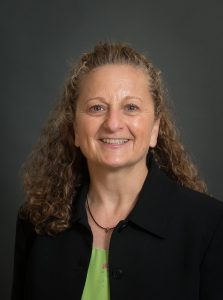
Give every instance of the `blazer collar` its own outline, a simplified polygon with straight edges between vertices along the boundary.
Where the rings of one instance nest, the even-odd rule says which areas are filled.
[[[155,162],[153,158],[150,157],[148,168],[149,168],[149,171],[142,188],[139,194],[138,200],[134,208],[127,218],[130,221],[149,232],[162,238],[165,238],[167,235],[167,230],[169,210],[170,199],[172,198],[173,187],[175,183],[163,172]]]
[[[125,221],[133,223],[137,226],[159,237],[164,238],[167,236],[167,231],[169,204],[172,194],[174,182],[163,172],[155,162],[153,158],[150,156],[148,167],[149,171],[139,195],[137,202],[135,206],[128,216]],[[81,187],[78,192],[73,203],[71,222],[72,223],[79,221],[79,220],[88,227],[87,216],[85,207],[85,203],[89,187],[89,183],[85,182]]]

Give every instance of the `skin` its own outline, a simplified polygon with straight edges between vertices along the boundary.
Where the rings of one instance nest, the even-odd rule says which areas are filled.
[[[105,227],[112,227],[120,220],[126,217],[134,206],[139,192],[142,186],[148,171],[146,163],[146,158],[150,147],[155,147],[159,130],[159,124],[160,120],[155,118],[153,101],[149,92],[148,79],[143,70],[129,65],[106,65],[94,69],[81,80],[79,97],[77,100],[76,114],[74,123],[75,141],[75,146],[80,148],[87,160],[89,172],[91,180],[89,194],[89,203],[93,214],[98,223]],[[89,222],[92,228],[94,239],[94,243],[104,248],[108,248],[109,234],[106,235],[103,230],[95,226],[95,225],[89,217]]]

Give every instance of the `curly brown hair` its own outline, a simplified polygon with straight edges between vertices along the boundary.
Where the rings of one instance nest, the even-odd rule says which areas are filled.
[[[26,200],[21,209],[21,215],[29,220],[34,225],[36,233],[41,234],[54,235],[68,228],[70,224],[72,206],[78,186],[80,186],[82,181],[88,174],[86,160],[79,149],[74,146],[74,122],[76,103],[79,91],[79,85],[82,77],[90,72],[94,68],[108,64],[127,64],[144,70],[148,76],[149,84],[149,90],[152,96],[154,103],[155,116],[160,119],[160,128],[156,147],[150,150],[159,166],[173,179],[184,186],[200,192],[206,193],[207,189],[205,183],[199,178],[197,170],[179,140],[179,136],[176,127],[171,118],[166,99],[166,92],[163,86],[160,71],[154,67],[150,60],[126,44],[120,43],[98,43],[92,51],[83,55],[78,63],[74,65],[68,78],[65,84],[61,98],[52,112],[37,144],[23,166],[23,177],[24,189],[26,196]]]

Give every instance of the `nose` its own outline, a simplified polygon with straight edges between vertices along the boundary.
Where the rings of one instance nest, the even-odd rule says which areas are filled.
[[[105,126],[103,127],[112,132],[114,132],[122,128],[123,128],[124,124],[124,117],[122,113],[119,109],[110,109],[107,114],[103,125]]]

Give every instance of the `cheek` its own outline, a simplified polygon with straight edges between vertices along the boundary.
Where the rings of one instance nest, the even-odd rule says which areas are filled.
[[[90,121],[86,118],[78,118],[76,122],[76,126],[74,131],[75,139],[75,146],[77,147],[81,147],[82,144],[83,146],[87,143],[95,136],[96,128],[96,122],[92,122]]]
[[[138,118],[134,119],[131,123],[131,128],[133,133],[136,137],[136,139],[138,134],[138,137],[143,137],[141,136],[148,137],[148,139],[150,135],[153,127],[153,122],[146,117],[142,118]]]

